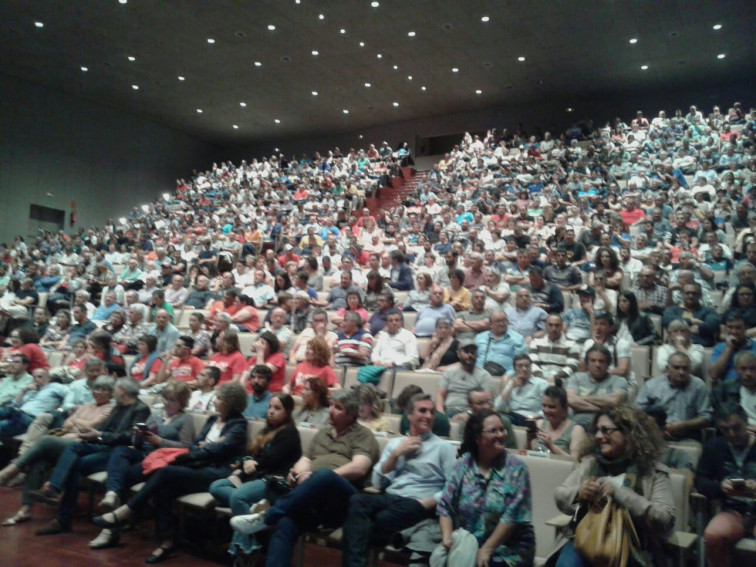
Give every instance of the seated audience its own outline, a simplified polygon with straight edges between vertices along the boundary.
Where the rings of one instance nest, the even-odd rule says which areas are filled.
[[[511,373],[513,369],[513,359],[515,355],[527,353],[527,347],[522,336],[509,328],[509,321],[506,313],[492,313],[490,317],[491,329],[478,334],[475,339],[478,350],[476,365],[486,370],[494,376],[501,376],[507,373]]]
[[[561,386],[549,386],[544,390],[541,402],[541,411],[543,418],[539,421],[528,421],[528,445],[530,449],[562,456],[577,456],[586,439],[585,429],[572,421],[569,417],[569,409],[567,393]]]
[[[550,384],[542,378],[532,376],[532,360],[527,354],[519,354],[514,357],[513,365],[514,371],[512,375],[505,375],[501,394],[497,397],[495,407],[497,411],[501,411],[509,418],[513,425],[524,426],[527,420],[540,413],[543,394]]]
[[[436,322],[436,329],[431,339],[422,349],[420,356],[421,363],[420,370],[431,370],[442,372],[452,365],[458,362],[457,352],[459,346],[459,342],[454,336],[451,320],[440,318]]]
[[[560,314],[550,314],[545,323],[546,335],[530,342],[529,349],[530,358],[534,365],[533,375],[544,379],[553,385],[557,379],[565,380],[579,368],[580,348],[577,343],[566,338],[563,333],[563,322]]]
[[[466,341],[460,341],[458,353],[459,365],[450,367],[443,373],[435,401],[437,412],[446,414],[447,417],[452,418],[456,415],[466,410],[468,402],[467,396],[470,391],[477,387],[490,391],[493,389],[491,375],[485,370],[477,366],[478,348],[476,342]]]
[[[726,381],[735,379],[736,375],[734,361],[735,357],[739,352],[748,351],[756,353],[756,340],[748,337],[746,333],[746,323],[742,314],[738,312],[731,312],[725,320],[726,334],[725,340],[714,346],[711,356],[711,362],[709,370],[712,381],[716,382],[721,380]]]
[[[682,286],[682,304],[678,306],[672,306],[665,309],[662,318],[662,325],[666,328],[673,319],[681,319],[688,323],[691,331],[691,339],[693,343],[706,347],[714,346],[719,328],[719,317],[714,310],[701,304],[700,298],[702,293],[700,283],[691,283]]]
[[[385,328],[377,335],[375,343],[371,353],[371,365],[394,369],[413,370],[419,363],[418,345],[415,335],[403,328],[403,314],[398,311],[388,315]]]
[[[588,427],[595,414],[623,403],[627,397],[629,388],[627,380],[621,376],[611,375],[609,371],[612,360],[611,352],[603,345],[597,344],[587,350],[584,361],[587,371],[575,373],[568,379],[566,387],[569,405],[573,412],[573,420],[584,428]]]
[[[302,394],[302,405],[294,411],[293,418],[297,425],[304,423],[316,426],[327,425],[329,418],[329,390],[325,382],[319,377],[313,376],[305,379]]]

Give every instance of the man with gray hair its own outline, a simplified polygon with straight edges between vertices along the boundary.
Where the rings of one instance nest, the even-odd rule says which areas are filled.
[[[146,315],[148,311],[148,307],[142,303],[131,304],[126,324],[114,335],[112,341],[121,347],[124,354],[136,354],[136,348],[139,337],[149,333],[152,325],[146,321]]]
[[[57,517],[44,527],[36,531],[36,535],[53,535],[71,531],[71,525],[79,493],[80,478],[106,470],[112,448],[121,445],[130,445],[133,427],[138,423],[145,423],[150,414],[150,408],[138,399],[140,384],[132,378],[123,377],[116,381],[113,395],[116,405],[110,414],[98,429],[93,428],[80,433],[81,442],[74,443],[68,446],[60,458],[49,480],[40,490],[30,492],[29,496],[35,501],[59,505]]]
[[[343,523],[346,517],[351,496],[357,494],[367,480],[374,463],[378,462],[379,448],[373,433],[357,422],[359,398],[355,390],[338,390],[331,395],[332,404],[329,409],[330,425],[320,429],[307,451],[291,469],[286,480],[292,490],[270,505],[267,500],[260,501],[251,510],[252,514],[232,518],[231,525],[234,530],[246,534],[251,534],[272,528],[266,563],[266,567],[278,567],[291,564],[293,548],[301,532],[312,530],[320,526],[337,527]]]
[[[147,334],[156,336],[158,341],[157,348],[157,352],[164,353],[166,357],[174,347],[180,335],[179,331],[170,321],[170,315],[166,309],[158,309],[155,314],[155,323],[148,330]]]

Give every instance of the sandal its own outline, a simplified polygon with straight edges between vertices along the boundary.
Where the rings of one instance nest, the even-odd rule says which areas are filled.
[[[25,512],[19,511],[13,516],[9,518],[4,521],[0,525],[5,526],[11,526],[31,520],[32,516],[29,512]]]
[[[122,526],[125,521],[118,518],[114,512],[110,512],[93,518],[93,523],[99,527],[106,529],[119,530]]]

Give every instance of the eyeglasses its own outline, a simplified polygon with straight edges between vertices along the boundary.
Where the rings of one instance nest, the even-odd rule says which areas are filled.
[[[620,429],[615,427],[614,428],[610,427],[601,427],[596,429],[595,434],[600,434],[605,437],[610,435],[615,432],[620,431]]]

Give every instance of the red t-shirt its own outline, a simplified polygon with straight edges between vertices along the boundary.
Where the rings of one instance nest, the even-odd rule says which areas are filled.
[[[320,367],[312,365],[311,363],[305,361],[297,365],[289,379],[289,383],[292,395],[301,395],[304,387],[305,379],[314,376],[321,378],[326,383],[328,387],[332,387],[339,382],[334,370],[329,366]]]
[[[41,368],[49,370],[50,368],[46,355],[38,345],[33,343],[29,343],[18,347],[17,352],[18,353],[26,355],[30,361],[28,368],[28,372],[31,374],[37,369]]]
[[[174,357],[169,365],[167,372],[170,374],[172,379],[180,381],[189,382],[194,381],[198,375],[204,368],[204,362],[195,356],[191,356],[188,360],[182,360]]]
[[[251,332],[256,332],[260,326],[259,322],[259,318],[257,310],[253,306],[249,305],[250,306],[244,306],[239,309],[237,313],[245,312],[249,312],[251,315],[251,317],[242,323],[237,324],[244,327]]]
[[[134,363],[130,371],[131,376],[138,381],[142,381],[145,377],[144,375],[146,363],[149,357],[150,356],[143,356]],[[155,373],[159,372],[162,365],[162,360],[158,357],[152,364],[150,368],[150,373]]]
[[[272,392],[277,392],[281,391],[285,382],[285,374],[286,360],[282,352],[278,352],[270,355],[265,359],[264,364],[273,364],[278,369],[273,374],[268,390]],[[249,368],[254,367],[257,363],[257,356],[252,356],[249,360]],[[252,394],[252,390],[248,381],[246,385],[248,393]]]
[[[229,354],[218,353],[211,356],[206,366],[218,367],[221,372],[221,376],[218,385],[231,381],[235,374],[241,374],[247,369],[248,364],[242,353],[237,350]]]

